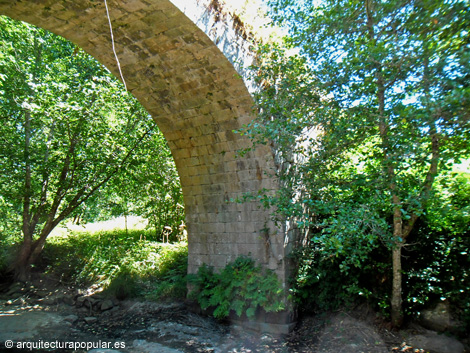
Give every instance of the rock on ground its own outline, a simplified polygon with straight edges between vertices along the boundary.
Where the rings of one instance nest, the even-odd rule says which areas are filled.
[[[135,340],[134,339],[132,349],[131,347],[130,352],[134,353],[183,353],[183,351],[178,350],[164,346],[158,343],[152,342],[148,342],[145,340]]]
[[[445,300],[437,304],[434,308],[425,310],[422,311],[420,321],[421,321],[421,325],[433,331],[442,332],[448,331],[451,332],[457,330],[462,324],[453,317],[451,313],[451,309],[449,301]]]
[[[424,349],[426,351],[430,351],[436,353],[463,353],[465,349],[463,344],[455,339],[451,337],[431,331],[427,331],[426,333],[421,334],[412,336],[408,338],[407,343],[416,348]]]

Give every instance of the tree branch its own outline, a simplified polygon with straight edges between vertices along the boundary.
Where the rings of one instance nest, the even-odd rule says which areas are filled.
[[[69,204],[59,215],[54,222],[54,226],[67,217],[71,213],[88,199],[102,186],[106,183],[124,166],[126,162],[147,135],[152,131],[154,127],[153,126],[145,132],[128,152],[118,165],[101,181],[93,187],[87,192],[85,192],[87,187],[82,188],[75,196]]]
[[[22,227],[23,233],[25,238],[32,238],[31,221],[31,215],[30,211],[31,203],[31,192],[32,194],[31,185],[31,175],[30,152],[31,126],[31,118],[29,109],[24,111],[25,121],[25,125],[24,153],[25,169],[24,182],[23,205],[23,216],[22,214],[23,222]]]

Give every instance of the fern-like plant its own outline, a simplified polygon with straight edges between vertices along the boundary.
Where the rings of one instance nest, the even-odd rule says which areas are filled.
[[[260,308],[267,312],[276,312],[285,309],[284,298],[284,293],[276,275],[272,271],[260,269],[262,267],[256,265],[254,260],[246,256],[242,256],[230,263],[219,273],[214,273],[213,268],[204,264],[199,269],[197,274],[189,277],[189,281],[194,287],[190,296],[197,300],[202,309],[214,308],[213,316],[217,318],[224,318],[229,316],[230,312],[234,311],[239,318],[244,314],[249,318],[254,318],[257,308]]]

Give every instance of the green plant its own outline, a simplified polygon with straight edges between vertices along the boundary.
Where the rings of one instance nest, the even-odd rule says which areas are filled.
[[[284,309],[284,293],[275,274],[270,271],[263,271],[260,266],[256,266],[255,261],[247,257],[242,256],[237,258],[234,262],[229,263],[220,273],[215,273],[212,267],[205,265],[200,267],[197,274],[189,277],[189,282],[194,286],[194,290],[189,295],[197,300],[202,309],[214,308],[213,316],[217,318],[224,318],[229,316],[232,311],[240,317],[244,314],[249,318],[253,318],[257,310],[260,308],[267,312],[276,312]]]
[[[72,43],[52,33],[0,15],[0,116],[2,120],[0,127],[0,226],[0,232],[18,233],[22,235],[22,241],[12,265],[17,279],[28,280],[31,267],[39,259],[51,233],[61,222],[69,218],[85,221],[90,221],[107,214],[127,216],[133,212],[144,215],[160,237],[164,227],[171,227],[174,240],[184,216],[181,187],[168,145],[155,123],[140,104],[107,69]]]
[[[469,174],[447,175],[438,179],[432,201],[426,209],[423,216],[416,224],[415,230],[410,234],[410,244],[403,250],[407,260],[403,270],[403,288],[404,308],[407,316],[416,318],[423,309],[430,308],[445,298],[450,303],[453,314],[462,324],[462,331],[468,330],[470,314],[470,305],[466,294],[470,289],[470,258],[468,250],[470,246],[469,228],[470,184]],[[347,223],[349,229],[357,230],[358,219],[367,220],[370,224],[374,218],[366,213],[366,217],[354,217],[358,214],[351,211],[345,214],[344,210],[335,210],[333,215],[341,221],[328,223],[323,220],[330,219],[331,215],[325,214],[322,219],[324,226],[323,230],[328,230],[327,237],[318,235],[312,227],[313,236],[308,245],[297,250],[292,257],[296,264],[296,272],[292,277],[291,290],[294,300],[302,311],[317,311],[330,310],[356,303],[365,299],[385,316],[389,316],[390,308],[390,290],[392,274],[389,264],[390,256],[386,242],[373,242],[373,246],[361,243],[359,238],[340,229]],[[341,248],[335,249],[335,243]]]
[[[269,144],[276,148],[281,183],[288,189],[271,198],[272,208],[298,221],[310,237],[312,227],[327,250],[343,257],[349,262],[348,266],[359,266],[374,248],[384,242],[388,242],[393,279],[390,289],[392,325],[399,327],[403,320],[402,293],[403,264],[409,259],[401,255],[417,222],[424,214],[436,190],[436,178],[450,168],[453,163],[469,156],[470,106],[468,40],[469,19],[465,10],[467,3],[460,1],[433,1],[267,0],[268,9],[273,25],[284,26],[288,34],[285,38],[286,51],[279,45],[260,46],[259,58],[253,67],[253,79],[259,83],[259,91],[254,94],[258,116],[241,131],[252,137],[255,143]],[[316,219],[319,214],[329,215],[328,219]]]
[[[16,249],[16,244],[18,240],[18,237],[7,233],[2,231],[0,226],[0,282],[10,280],[11,274],[11,263],[14,257]]]
[[[346,255],[333,256],[329,253],[324,251],[322,243],[312,241],[309,245],[299,249],[291,255],[296,264],[296,270],[291,279],[291,291],[294,302],[298,305],[300,311],[307,312],[319,312],[333,310],[343,307],[349,307],[364,301],[385,311],[389,309],[389,296],[388,296],[390,272],[387,262],[387,249],[384,247],[376,249],[366,257],[362,258],[360,267],[349,263],[349,259]],[[385,303],[386,307],[381,307],[379,303]]]
[[[465,173],[439,179],[438,189],[431,204],[422,220],[418,223],[416,231],[412,234],[411,245],[404,251],[411,260],[404,269],[405,275],[404,297],[406,301],[409,315],[415,316],[425,308],[433,307],[437,303],[445,299],[450,303],[454,316],[462,323],[461,327],[463,335],[467,335],[470,327],[470,302],[467,294],[470,290],[470,255],[468,249],[470,249],[470,231],[468,225],[470,221],[470,175]]]
[[[109,284],[106,289],[106,293],[120,300],[137,297],[140,291],[139,289],[138,279],[136,275],[125,270],[119,273],[113,278]]]
[[[154,274],[150,282],[152,283],[151,289],[148,292],[147,297],[151,299],[180,298],[186,298],[187,294],[187,266],[188,252],[186,244],[176,244],[174,245],[167,245],[162,248],[160,261],[161,265],[158,272]]]
[[[60,275],[63,281],[80,285],[97,284],[105,289],[109,294],[122,299],[131,297],[142,296],[155,300],[165,298],[186,298],[187,248],[187,243],[164,244],[144,239],[143,235],[148,231],[134,230],[114,230],[112,231],[91,233],[87,232],[73,232],[65,236],[55,236],[51,238],[44,251],[43,261],[41,265],[46,271]]]

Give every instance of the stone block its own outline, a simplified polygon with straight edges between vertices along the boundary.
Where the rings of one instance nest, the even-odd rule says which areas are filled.
[[[187,186],[189,187],[195,185],[199,185],[194,181],[195,177],[190,176],[180,175],[180,181],[182,185]]]
[[[234,147],[233,144],[230,144],[231,148],[229,151],[225,151],[225,152],[222,156],[224,162],[229,161],[236,160],[234,159],[238,158],[238,150],[233,148]]]
[[[227,173],[223,173],[221,174],[215,174],[209,175],[209,179],[211,184],[226,184],[231,182],[231,180],[230,175],[226,174]]]
[[[259,180],[250,180],[246,181],[243,181],[240,183],[241,189],[244,192],[256,191],[260,190],[260,186],[261,184]]]
[[[215,154],[224,153],[231,151],[230,145],[226,142],[217,142],[212,146]],[[214,139],[218,141],[220,141],[217,136],[218,135],[214,135]]]
[[[254,250],[252,244],[237,244],[237,249],[238,255],[249,256],[253,257],[254,256],[256,255],[253,250]]]
[[[188,175],[192,177],[202,174],[200,169],[199,167],[201,166],[195,166],[187,168],[188,169],[187,174]],[[181,174],[181,171],[180,172]]]
[[[421,312],[420,321],[423,326],[432,330],[440,332],[443,332],[451,328],[455,328],[455,319],[452,317],[450,305],[449,301],[445,300],[445,301],[440,302],[433,308],[424,310]]]
[[[211,265],[215,267],[215,268],[219,268],[219,270],[227,265],[228,261],[228,259],[226,255],[220,255],[216,254],[210,256]]]
[[[176,146],[174,150],[172,150],[172,152],[173,158],[176,160],[180,160],[185,158],[189,158],[190,156],[190,150],[186,149],[177,149]]]
[[[214,232],[219,234],[226,233],[227,229],[226,230],[227,224],[223,223],[214,223],[213,230]]]
[[[234,248],[234,245],[230,243],[217,243],[217,245],[215,249],[215,253],[220,255],[224,255],[228,258],[231,253],[232,255],[232,248]]]

